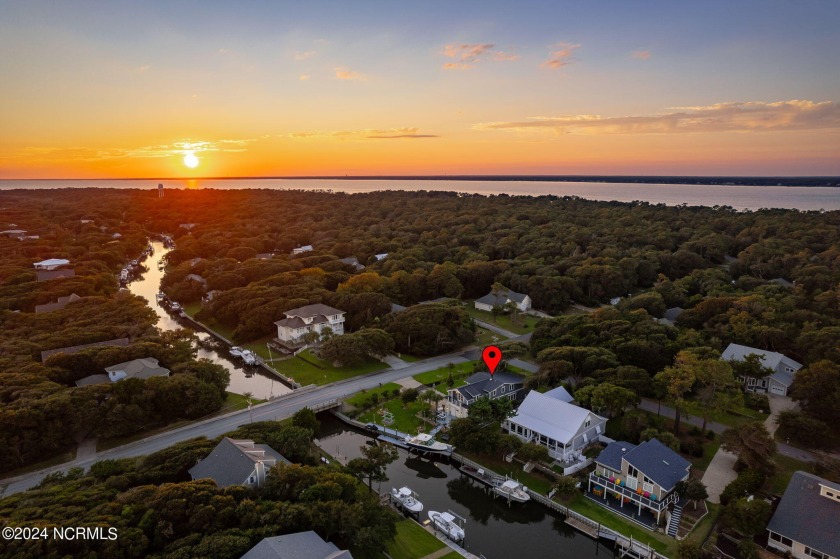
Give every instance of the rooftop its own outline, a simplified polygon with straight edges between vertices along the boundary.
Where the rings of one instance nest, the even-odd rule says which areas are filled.
[[[802,471],[797,471],[793,475],[775,512],[767,526],[769,530],[834,557],[840,557],[840,501],[820,495],[821,485],[836,495],[840,494],[840,485]]]
[[[170,371],[164,367],[160,367],[157,359],[151,358],[141,358],[113,365],[105,368],[108,373],[121,372],[125,372],[125,378],[147,379],[156,376],[168,376]]]
[[[534,391],[530,391],[516,413],[511,419],[515,423],[556,440],[564,444],[568,444],[580,429],[589,415],[600,417],[588,410],[552,397]]]
[[[764,366],[772,369],[776,369],[782,360],[794,365],[797,369],[802,367],[802,365],[780,353],[732,343],[730,343],[721,355],[721,359],[726,360],[731,360],[742,361],[749,355],[754,354],[760,356]]]
[[[321,315],[326,316],[341,314],[341,315],[346,314],[345,312],[323,304],[317,303],[298,308],[288,310],[283,313],[288,317],[313,318]]]
[[[245,554],[241,559],[352,559],[352,555],[347,550],[339,550],[334,544],[324,541],[315,531],[308,531],[285,535],[265,538]]]
[[[677,453],[662,443],[658,439],[654,438],[635,446],[625,441],[611,442],[599,455],[596,462],[618,471],[621,470],[621,462],[622,458],[668,492],[672,491],[675,485],[685,477],[691,464]]]
[[[515,292],[506,288],[495,293],[491,292],[475,301],[476,302],[495,306],[496,305],[502,306],[509,300],[518,303],[522,303],[527,295],[525,294]]]
[[[219,487],[225,487],[243,484],[254,470],[256,462],[262,462],[269,468],[278,462],[289,463],[283,456],[269,446],[262,444],[256,444],[251,440],[238,440],[225,437],[211,452],[208,456],[189,470],[190,475],[195,479],[209,478],[214,480]]]
[[[505,384],[515,384],[523,382],[523,377],[514,374],[503,372],[499,372],[492,375],[488,372],[477,372],[466,379],[466,385],[455,389],[463,394],[466,398],[471,399],[485,395]]]

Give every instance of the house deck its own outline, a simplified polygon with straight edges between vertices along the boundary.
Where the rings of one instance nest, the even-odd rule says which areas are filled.
[[[657,527],[656,516],[643,506],[639,515],[639,508],[637,503],[628,502],[622,507],[619,499],[615,498],[609,491],[605,500],[603,494],[598,495],[586,490],[585,496],[594,502],[629,520],[650,530],[655,530]]]

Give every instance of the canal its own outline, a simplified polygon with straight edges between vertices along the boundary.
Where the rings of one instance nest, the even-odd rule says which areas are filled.
[[[466,519],[464,548],[476,555],[492,559],[520,557],[531,559],[571,559],[614,558],[615,554],[610,546],[596,542],[567,525],[564,517],[535,502],[507,504],[501,497],[493,498],[484,485],[461,474],[456,462],[448,463],[418,458],[399,448],[400,458],[388,467],[387,474],[389,480],[373,487],[387,493],[393,488],[407,486],[416,492],[424,506],[420,521],[425,521],[429,510],[445,511],[450,510]],[[321,430],[320,447],[344,464],[350,459],[361,456],[360,448],[371,438],[363,432],[355,430],[328,413],[320,413]]]
[[[247,367],[238,359],[230,355],[225,344],[203,331],[195,330],[199,340],[198,357],[207,359],[224,367],[230,374],[230,381],[228,391],[239,394],[250,393],[253,397],[265,400],[291,392],[292,389],[263,369],[255,367]],[[143,263],[148,270],[126,286],[133,294],[143,297],[158,316],[157,327],[164,331],[185,328],[196,329],[194,325],[166,311],[159,303],[156,298],[164,272],[158,269],[160,264],[171,249],[165,248],[161,242],[151,242],[155,253]]]

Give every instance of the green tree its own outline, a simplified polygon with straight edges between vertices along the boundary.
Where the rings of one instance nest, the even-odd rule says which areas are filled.
[[[292,425],[300,428],[310,430],[314,437],[318,435],[320,428],[320,424],[314,411],[307,407],[306,406],[293,414],[292,419]]]
[[[610,417],[620,414],[627,408],[638,404],[639,398],[635,393],[628,389],[616,386],[608,382],[582,387],[575,392],[575,398],[583,407],[588,407],[597,413],[605,412]]]
[[[724,432],[721,436],[721,448],[737,455],[739,460],[747,467],[762,472],[769,473],[773,470],[772,458],[776,451],[776,443],[767,431],[762,422],[749,422]]]
[[[840,393],[840,366],[825,359],[811,364],[796,373],[793,384],[790,389],[790,395],[793,400],[798,402],[802,409],[810,415],[831,425],[840,424],[840,408],[837,404]]]
[[[361,447],[362,457],[353,459],[348,462],[347,467],[350,472],[362,479],[367,479],[369,489],[372,493],[372,481],[387,481],[386,469],[388,465],[395,461],[400,457],[395,447],[388,444],[379,444],[374,446],[366,445]]]
[[[746,498],[740,498],[732,501],[722,508],[720,518],[720,522],[726,527],[732,529],[749,538],[751,538],[764,530],[770,517],[771,509],[770,504],[762,499],[757,499],[749,500]]]
[[[679,434],[681,414],[685,404],[685,398],[692,388],[696,380],[696,366],[697,360],[696,356],[684,350],[677,355],[674,366],[670,366],[656,375],[655,380],[662,384],[669,401],[675,409],[674,433]]]

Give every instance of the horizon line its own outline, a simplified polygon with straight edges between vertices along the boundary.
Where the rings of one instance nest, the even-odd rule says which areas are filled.
[[[192,180],[316,180],[482,180],[510,181],[535,179],[553,181],[588,179],[746,179],[823,179],[840,180],[840,175],[751,175],[719,174],[702,175],[682,174],[512,174],[433,174],[426,175],[411,174],[407,175],[278,175],[232,176],[170,177],[101,177],[97,178],[79,177],[45,178],[37,177],[15,178],[0,178],[0,181],[63,181],[70,180],[103,181],[116,180],[120,181],[137,180],[175,180],[179,181]]]

